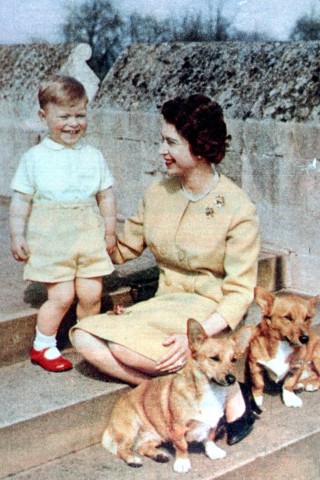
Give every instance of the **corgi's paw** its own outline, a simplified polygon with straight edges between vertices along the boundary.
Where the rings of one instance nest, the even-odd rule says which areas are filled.
[[[189,459],[187,458],[177,458],[174,463],[173,470],[178,473],[186,473],[191,470],[191,464]]]
[[[303,403],[301,399],[293,392],[283,389],[282,395],[284,404],[288,407],[301,407]]]
[[[213,460],[216,459],[221,459],[225,457],[226,456],[226,452],[222,449],[217,446],[213,441],[208,441],[204,443],[205,451],[205,452],[208,457]]]
[[[318,387],[314,385],[310,384],[307,384],[305,387],[305,391],[309,392],[313,392],[318,390]]]
[[[298,383],[294,388],[294,390],[300,390],[305,389],[305,387],[303,383]]]
[[[262,407],[263,405],[263,400],[264,400],[262,395],[256,396],[254,394],[254,399],[257,405],[257,406]]]
[[[142,461],[140,457],[138,456],[131,456],[125,459],[126,463],[131,467],[137,468],[142,466]]]

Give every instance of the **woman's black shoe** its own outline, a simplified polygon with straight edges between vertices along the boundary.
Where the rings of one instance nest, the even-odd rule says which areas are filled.
[[[228,445],[233,445],[240,442],[242,440],[252,431],[255,418],[254,413],[246,411],[242,416],[233,422],[227,423],[226,427],[227,433],[227,441]]]
[[[257,404],[252,393],[251,388],[250,388],[245,384],[239,381],[239,385],[245,402],[246,407],[246,411],[250,410],[259,416],[262,412],[262,410]]]
[[[256,403],[252,394],[251,390],[243,383],[239,382],[240,388],[245,402],[246,408],[245,412],[241,417],[234,421],[226,424],[227,436],[227,441],[228,445],[233,445],[240,442],[242,440],[252,431],[256,416],[262,413],[262,411]]]

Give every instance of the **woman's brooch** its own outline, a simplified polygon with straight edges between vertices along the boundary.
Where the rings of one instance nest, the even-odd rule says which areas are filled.
[[[214,203],[216,207],[220,208],[224,206],[225,204],[225,200],[223,196],[219,195],[218,195],[215,199]],[[206,216],[212,218],[214,217],[215,211],[214,207],[210,207],[208,206],[205,211]]]
[[[219,208],[224,206],[225,204],[225,200],[223,196],[218,195],[215,200],[215,203],[218,208],[219,206]]]
[[[210,207],[207,207],[205,211],[206,216],[209,217],[214,217],[214,208]]]

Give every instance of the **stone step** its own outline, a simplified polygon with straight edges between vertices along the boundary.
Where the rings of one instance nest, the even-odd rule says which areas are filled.
[[[28,358],[34,335],[37,311],[45,299],[45,290],[42,284],[30,283],[27,288],[24,296],[31,307],[16,309],[12,312],[8,306],[8,311],[0,314],[0,367],[23,361]],[[126,305],[138,300],[146,299],[154,295],[157,286],[158,270],[151,255],[147,252],[138,259],[116,267],[116,271],[110,276],[105,278],[103,301],[103,311],[113,308],[114,304],[119,303]],[[287,279],[287,266],[288,251],[275,245],[264,242],[259,259],[258,280],[259,285],[271,291],[289,286]],[[73,306],[62,323],[58,337],[58,344],[61,349],[70,346],[68,342],[68,331],[70,326],[76,322],[75,306]]]
[[[41,304],[45,301],[46,297],[45,289],[43,285],[38,283],[30,283],[27,288],[28,291],[26,295],[32,307],[23,306],[20,310],[16,309],[12,312],[8,311],[0,315],[0,367],[10,365],[27,359],[32,345],[35,329],[37,312]],[[113,308],[116,303],[120,303],[125,306],[154,295],[157,285],[158,271],[155,266],[153,258],[145,254],[138,265],[138,260],[117,267],[116,271],[110,276],[104,279],[105,284],[103,292],[102,305],[103,312]],[[68,332],[71,326],[76,322],[75,303],[62,322],[58,336],[58,344],[59,348],[63,349],[70,346],[68,339]]]
[[[36,367],[26,363],[4,368],[1,379],[1,410],[0,453],[1,459],[0,478],[8,480],[56,480],[60,478],[67,480],[82,480],[86,479],[107,480],[117,478],[124,480],[166,480],[178,478],[172,469],[173,457],[172,449],[168,446],[172,459],[168,464],[159,464],[144,458],[142,468],[133,469],[101,448],[100,441],[111,406],[115,398],[123,389],[123,385],[106,382],[92,371],[84,373],[84,365],[80,361],[74,370],[60,375],[49,374]],[[225,459],[212,461],[203,454],[201,447],[190,446],[192,471],[182,477],[187,480],[240,480],[249,479],[262,480],[274,478],[278,480],[319,480],[320,402],[320,392],[309,393],[305,392],[301,394],[304,404],[302,408],[288,408],[283,405],[279,395],[266,395],[263,415],[256,422],[252,434],[239,444],[229,447],[223,439],[216,443],[228,453]]]
[[[0,478],[8,478],[19,474],[23,478],[36,479],[62,478],[62,474],[49,476],[59,468],[69,474],[63,475],[66,480],[71,479],[74,474],[70,465],[75,465],[79,462],[85,474],[77,472],[78,478],[93,478],[98,479],[100,474],[112,474],[118,472],[121,479],[126,479],[130,472],[130,478],[134,478],[135,472],[122,462],[118,461],[98,446],[88,452],[84,450],[99,443],[113,404],[118,395],[122,393],[127,386],[100,373],[81,359],[71,348],[64,354],[74,362],[74,369],[60,374],[49,373],[27,361],[1,368],[0,386]],[[253,472],[257,465],[265,468],[280,464],[292,456],[300,455],[299,468],[314,468],[315,457],[318,466],[318,450],[317,445],[320,439],[320,392],[300,394],[305,404],[301,409],[291,409],[284,406],[279,395],[275,396],[266,395],[264,412],[257,422],[253,434],[237,446],[229,447],[222,441],[228,452],[228,461],[211,462],[196,451],[191,454],[195,473],[185,477],[195,479],[224,478],[228,480],[232,478],[260,478],[246,473]],[[171,471],[171,467],[155,464],[146,460],[146,467],[140,472],[156,472],[147,478],[160,480]],[[248,323],[257,323],[259,316],[258,308],[254,306],[249,311]],[[297,478],[307,478],[311,480],[312,476],[301,475],[297,477],[291,476],[290,480]],[[233,476],[238,472],[244,472],[245,477]],[[34,473],[34,468],[41,466],[39,473]],[[320,326],[316,325],[315,331],[320,334]],[[287,477],[270,477],[278,480]],[[319,311],[317,311],[316,322],[318,323]],[[82,451],[85,460],[81,460]]]
[[[99,442],[111,408],[116,397],[127,386],[121,383],[117,383],[101,374],[81,360],[79,356],[71,350],[66,350],[66,356],[74,362],[75,368],[71,371],[60,373],[50,373],[28,361],[1,368],[0,386],[0,478],[10,475],[82,449]]]

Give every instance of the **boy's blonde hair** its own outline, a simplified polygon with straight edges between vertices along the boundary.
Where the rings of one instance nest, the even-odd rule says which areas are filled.
[[[41,83],[39,87],[38,96],[39,105],[41,109],[45,109],[46,105],[50,103],[53,103],[60,106],[72,106],[80,101],[85,100],[86,104],[88,100],[85,89],[81,82],[72,77],[63,75],[56,75],[51,78]]]

